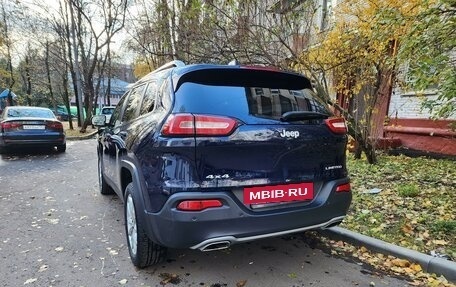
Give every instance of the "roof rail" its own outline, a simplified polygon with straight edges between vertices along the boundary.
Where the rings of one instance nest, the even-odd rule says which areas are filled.
[[[231,61],[227,64],[230,65],[240,65],[240,63],[235,59]]]
[[[180,67],[185,66],[185,63],[179,60],[174,60],[172,61],[167,63],[161,66],[152,72],[157,72],[168,69],[175,67]]]

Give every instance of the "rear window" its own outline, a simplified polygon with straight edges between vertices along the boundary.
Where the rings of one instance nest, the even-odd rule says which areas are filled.
[[[292,111],[314,111],[329,114],[325,106],[316,100],[311,89],[294,90],[279,88],[271,88],[259,86],[219,86],[188,82],[184,82],[176,93],[176,99],[174,112],[184,112],[223,115],[230,116],[242,119],[246,116],[251,116],[268,119],[279,120],[284,113]]]
[[[17,109],[11,108],[9,109],[8,110],[7,117],[11,118],[24,117],[39,118],[43,118],[54,119],[55,117],[52,111],[51,110],[43,109],[31,109],[23,108]]]
[[[102,114],[105,115],[111,115],[113,113],[114,109],[115,108],[102,108]]]
[[[175,103],[173,112],[178,113],[186,112],[230,116],[240,119],[248,123],[252,123],[264,120],[269,121],[278,121],[284,113],[292,111],[311,111],[330,114],[325,105],[319,102],[312,91],[309,79],[296,73],[280,72],[265,69],[245,68],[210,67],[202,69],[197,69],[180,74],[176,72],[174,80]]]

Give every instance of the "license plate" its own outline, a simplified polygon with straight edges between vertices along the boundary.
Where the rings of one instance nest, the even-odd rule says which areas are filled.
[[[297,184],[290,184],[269,186],[251,187],[244,188],[243,198],[244,204],[258,204],[273,203],[282,202],[301,201],[312,200],[314,195],[314,190],[313,183],[299,183]]]
[[[44,130],[45,128],[45,126],[43,125],[23,125],[23,129],[24,129],[31,130],[29,129]]]

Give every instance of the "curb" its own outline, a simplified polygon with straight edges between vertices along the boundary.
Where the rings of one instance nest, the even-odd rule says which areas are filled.
[[[332,227],[319,232],[326,237],[335,238],[357,246],[363,246],[369,249],[383,254],[392,255],[396,257],[408,260],[420,264],[423,270],[428,273],[434,273],[438,275],[442,275],[449,281],[456,282],[456,262],[437,257],[431,256],[417,251],[402,247],[367,236],[339,227]]]
[[[98,132],[99,131],[95,131],[93,132],[82,136],[78,136],[66,137],[66,140],[71,141],[84,140],[89,139],[95,136]]]

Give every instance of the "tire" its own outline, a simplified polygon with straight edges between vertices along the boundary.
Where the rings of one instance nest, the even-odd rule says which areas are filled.
[[[99,186],[99,190],[102,195],[110,195],[114,194],[114,192],[112,188],[106,183],[103,172],[103,168],[102,161],[100,156],[98,156],[98,172]]]
[[[57,151],[61,153],[65,152],[66,150],[66,142],[65,144],[59,145],[57,145]]]
[[[167,248],[166,248],[151,241],[144,230],[141,220],[138,220],[138,212],[133,195],[134,191],[134,187],[132,183],[129,183],[125,191],[124,213],[125,217],[125,227],[130,257],[133,264],[139,268],[144,268],[163,261],[166,258]]]

